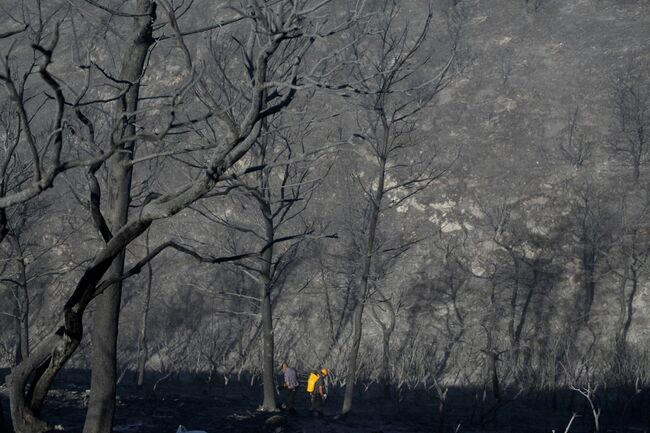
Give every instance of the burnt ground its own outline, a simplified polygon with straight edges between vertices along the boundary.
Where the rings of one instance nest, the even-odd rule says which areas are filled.
[[[191,430],[204,430],[209,433],[220,432],[258,433],[268,431],[328,433],[478,432],[483,431],[503,433],[520,432],[524,433],[563,432],[573,412],[579,413],[570,432],[584,433],[593,431],[593,423],[588,408],[578,395],[562,391],[553,396],[549,393],[520,393],[515,400],[498,403],[477,404],[477,398],[482,394],[472,389],[451,388],[448,395],[446,415],[442,427],[437,413],[438,402],[432,393],[421,390],[410,391],[389,399],[382,396],[378,389],[363,390],[356,396],[354,412],[343,420],[334,418],[342,404],[343,389],[332,389],[325,408],[325,418],[315,418],[309,415],[307,395],[304,391],[298,394],[297,403],[298,416],[288,416],[270,428],[264,423],[275,415],[256,411],[261,399],[261,389],[258,383],[251,385],[250,380],[231,380],[229,385],[208,383],[204,380],[186,377],[165,380],[153,392],[151,384],[140,390],[126,379],[118,386],[118,403],[114,431],[123,433],[164,432],[175,433],[180,424]],[[599,398],[603,411],[601,418],[601,432],[634,433],[650,432],[650,396],[647,390],[628,399],[627,393],[610,390]],[[51,393],[46,407],[45,418],[69,432],[80,432],[83,424],[88,376],[86,372],[69,372],[64,374]],[[6,387],[2,384],[0,391],[3,408],[7,411]]]

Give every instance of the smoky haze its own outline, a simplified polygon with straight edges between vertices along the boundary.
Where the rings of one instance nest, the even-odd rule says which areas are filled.
[[[650,5],[645,0],[359,0],[52,0],[4,0],[0,7],[0,286],[0,433],[151,431],[332,432],[456,432],[495,431],[633,432],[650,430],[650,337],[647,313],[650,303]]]

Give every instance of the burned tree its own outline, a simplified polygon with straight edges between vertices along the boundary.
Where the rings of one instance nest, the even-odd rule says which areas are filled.
[[[648,230],[646,223],[649,206],[648,192],[643,188],[631,190],[621,195],[620,204],[620,222],[617,228],[618,235],[617,240],[613,242],[612,249],[606,258],[609,267],[618,280],[618,294],[619,314],[615,335],[616,349],[619,355],[624,356],[628,348],[628,339],[635,311],[634,305],[646,273],[646,267],[650,251],[650,243]]]
[[[100,206],[99,197],[91,197],[95,220],[99,223],[98,228],[105,242],[109,241],[112,233],[116,233],[127,223],[131,196],[131,186],[133,174],[133,167],[131,163],[136,153],[136,140],[132,138],[136,135],[136,122],[141,121],[136,114],[141,107],[140,98],[140,83],[145,74],[146,59],[154,42],[153,33],[153,26],[156,19],[156,3],[149,0],[136,0],[134,4],[134,11],[132,15],[133,27],[130,45],[126,48],[121,67],[116,77],[124,83],[123,94],[116,108],[115,119],[119,119],[109,139],[111,143],[116,142],[116,155],[107,162],[110,166],[109,170],[107,207],[110,211],[104,220]],[[111,431],[115,411],[117,339],[123,275],[125,263],[125,249],[112,262],[105,275],[105,279],[115,279],[115,283],[105,289],[97,298],[92,330],[91,389],[86,420],[83,433],[106,433]],[[88,173],[93,184],[93,171],[99,167],[95,164]],[[99,188],[93,188],[90,195],[99,194]]]
[[[643,63],[639,60],[632,58],[626,62],[624,66],[614,73],[611,79],[611,85],[613,120],[610,145],[615,154],[622,155],[632,168],[633,179],[638,180],[641,175],[641,169],[647,163],[649,153],[648,132],[650,128],[650,77],[648,73],[648,65]]]
[[[371,175],[366,178],[356,172],[351,175],[363,193],[365,207],[362,231],[364,239],[360,251],[361,265],[357,283],[352,321],[353,333],[348,356],[345,395],[341,415],[351,412],[358,365],[358,356],[363,334],[363,315],[372,291],[370,281],[373,262],[379,256],[377,237],[382,215],[406,202],[437,179],[444,171],[436,158],[438,153],[435,143],[427,143],[418,136],[418,121],[423,110],[448,83],[456,44],[452,43],[451,57],[445,57],[433,78],[425,79],[420,75],[425,65],[429,65],[433,56],[426,50],[433,14],[430,9],[419,29],[415,34],[395,1],[382,2],[374,20],[361,30],[367,33],[370,47],[363,51],[356,48],[352,75],[359,84],[358,113],[355,120],[359,131],[354,133],[353,150],[372,164]],[[422,154],[416,154],[419,149],[426,150],[428,157],[420,159]]]
[[[371,304],[371,311],[372,317],[381,330],[382,340],[382,357],[380,379],[385,397],[389,398],[391,394],[391,355],[390,357],[391,340],[396,324],[396,317],[402,305],[401,299],[394,300],[386,296],[377,288],[379,299]]]
[[[147,331],[148,319],[151,306],[151,302],[153,279],[153,270],[151,262],[146,263],[147,272],[146,275],[147,279],[139,331],[138,337],[137,356],[136,360],[137,384],[138,388],[144,386],[145,370],[146,364],[149,352],[148,348]],[[148,256],[151,252],[149,242],[149,232],[147,232],[145,240],[146,244],[146,253]]]
[[[580,120],[580,110],[577,105],[568,118],[567,125],[564,129],[558,145],[562,158],[575,169],[579,169],[585,165],[588,160],[592,157],[594,148],[594,141],[587,134],[584,130],[585,129]]]
[[[578,314],[577,327],[589,324],[591,314],[604,261],[604,255],[611,246],[611,238],[613,230],[612,214],[607,201],[601,192],[597,189],[592,180],[588,178],[576,193],[577,198],[570,225],[570,232],[576,244],[574,253],[579,262],[579,271],[574,277],[572,282],[577,286],[578,290],[576,296],[576,310]]]
[[[273,317],[273,306],[277,303],[285,281],[301,259],[297,255],[303,241],[328,236],[317,232],[305,213],[313,195],[327,173],[327,165],[320,169],[317,162],[325,155],[318,149],[310,149],[312,129],[318,124],[312,120],[298,118],[294,120],[288,117],[283,123],[281,118],[270,118],[265,121],[260,138],[256,142],[247,158],[250,168],[247,175],[229,180],[228,185],[235,190],[230,195],[245,209],[255,209],[250,214],[237,212],[230,215],[220,214],[219,209],[224,207],[218,204],[215,210],[210,204],[192,206],[195,210],[210,221],[235,234],[236,240],[230,254],[241,254],[242,245],[248,250],[261,251],[236,264],[259,288],[258,302],[261,325],[263,396],[262,410],[277,411],[275,379],[275,343]]]
[[[7,236],[0,249],[3,254],[3,265],[0,277],[0,283],[13,301],[13,316],[16,332],[15,364],[18,364],[30,354],[31,317],[37,315],[42,305],[43,287],[54,284],[59,276],[74,270],[76,264],[57,257],[56,251],[62,248],[70,234],[64,225],[61,229],[51,230],[44,233],[42,228],[51,224],[51,219],[61,215],[54,208],[52,204],[39,198],[15,206],[8,210]]]

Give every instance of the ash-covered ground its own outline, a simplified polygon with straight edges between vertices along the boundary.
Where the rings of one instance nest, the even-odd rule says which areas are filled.
[[[166,378],[153,389],[153,382],[140,389],[125,378],[118,386],[117,407],[114,432],[127,433],[175,433],[180,425],[189,430],[200,430],[208,432],[342,433],[469,432],[521,433],[564,432],[572,416],[576,414],[569,431],[575,433],[586,433],[594,431],[593,417],[589,406],[577,393],[566,390],[552,393],[512,390],[506,392],[500,402],[494,401],[480,389],[450,388],[445,401],[442,421],[439,414],[440,402],[434,392],[421,389],[395,392],[388,399],[377,386],[359,386],[353,413],[342,419],[337,416],[342,404],[343,390],[331,386],[323,418],[310,415],[308,396],[303,387],[296,398],[297,414],[291,415],[285,412],[265,413],[257,410],[262,396],[261,385],[254,381],[230,379],[228,386],[221,381],[209,383],[203,377]],[[637,433],[650,431],[650,414],[646,410],[650,405],[650,392],[629,393],[625,390],[609,389],[601,392],[598,401],[601,407],[600,432]],[[66,372],[51,392],[44,415],[59,430],[74,433],[82,431],[86,408],[89,372]],[[8,413],[7,388],[2,384],[0,394],[7,419]],[[280,399],[287,397],[280,392]]]

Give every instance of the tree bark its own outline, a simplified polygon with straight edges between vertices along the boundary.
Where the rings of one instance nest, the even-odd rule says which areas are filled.
[[[19,306],[20,302],[16,301],[13,310],[14,333],[16,339],[14,351],[14,365],[18,365],[24,358],[22,354],[23,350],[21,334],[21,312]]]
[[[21,286],[20,290],[21,294],[20,299],[21,304],[19,321],[20,323],[20,349],[21,359],[28,358],[30,349],[29,344],[29,316],[30,304],[24,260],[25,259],[21,259]]]
[[[497,367],[498,355],[495,351],[488,354],[488,363],[491,374],[492,390],[493,398],[497,401],[501,401],[501,395]]]
[[[487,334],[487,346],[485,351],[487,372],[491,385],[492,395],[495,401],[501,401],[501,396],[497,365],[498,361],[498,353],[496,347],[494,347],[492,331],[488,329]]]
[[[348,360],[348,373],[346,378],[346,382],[343,406],[341,411],[342,415],[349,413],[352,409],[354,391],[354,387],[356,379],[356,373],[358,356],[362,335],[362,324],[363,312],[365,303],[361,300],[359,300],[354,310],[353,317],[353,328],[352,345]]]
[[[29,294],[24,253],[19,239],[13,234],[9,236],[9,241],[18,257],[18,284],[16,286],[16,299],[15,310],[16,332],[17,337],[15,355],[15,364],[19,363],[29,355],[29,311],[30,305]]]
[[[621,326],[617,343],[617,349],[620,351],[627,350],[627,342],[629,331],[631,327],[634,312],[633,307],[635,297],[638,290],[638,270],[636,260],[634,260],[629,269],[629,278],[631,282],[631,289],[629,295],[626,296],[625,289],[625,284],[623,287],[622,297],[623,307],[622,316],[620,320]]]
[[[266,411],[277,411],[277,405],[275,395],[274,364],[274,331],[273,326],[271,294],[274,229],[272,215],[270,207],[266,201],[260,202],[262,213],[264,217],[266,242],[269,246],[262,255],[262,269],[260,306],[262,326],[263,358],[263,401],[262,408]]]
[[[382,353],[382,381],[384,396],[389,399],[391,394],[390,389],[390,341],[392,330],[385,328],[381,330],[383,334],[382,343],[383,348]]]
[[[147,327],[147,321],[149,313],[153,278],[153,272],[151,264],[147,263],[147,290],[146,290],[141,322],[138,344],[137,367],[137,386],[142,387],[144,383],[145,370],[146,362],[148,357],[147,334],[146,335]],[[149,240],[147,235],[147,253],[149,253]]]
[[[517,372],[519,369],[519,362],[521,347],[521,338],[525,324],[526,324],[528,312],[536,289],[540,278],[540,273],[537,269],[533,268],[533,281],[528,286],[528,291],[524,300],[518,322],[513,331],[511,342],[512,354],[512,366]],[[524,353],[526,353],[525,357],[529,355],[529,351]],[[523,365],[528,365],[525,361]],[[533,266],[537,266],[534,263]]]
[[[390,379],[390,341],[395,327],[396,319],[395,310],[390,302],[384,297],[383,303],[389,315],[388,323],[383,322],[376,311],[375,306],[372,306],[371,311],[373,317],[381,329],[382,333],[382,353],[381,384],[383,389],[384,397],[389,399],[391,394]]]
[[[6,209],[4,208],[0,208],[0,244],[4,240],[7,235],[9,231],[9,228],[7,222]]]
[[[508,326],[508,331],[513,349],[513,356],[516,356],[516,347],[515,327],[517,308],[519,293],[519,263],[518,259],[510,247],[508,250],[513,261],[514,271],[514,282],[510,299],[510,316]]]
[[[91,385],[87,414],[83,433],[111,433],[114,419],[117,374],[116,366],[118,327],[121,302],[122,285],[121,281],[110,286],[97,299],[92,332]],[[152,3],[148,0],[137,0],[137,11],[145,16],[136,19],[132,45],[123,58],[121,75],[122,79],[136,84],[131,86],[118,110],[123,114],[137,112],[139,99],[139,79],[144,71],[146,57],[153,42],[152,33]],[[136,143],[132,141],[125,144],[115,158],[109,178],[109,223],[111,232],[116,233],[127,223],[133,170],[129,163],[133,157]],[[125,250],[122,250],[114,260],[106,275],[107,279],[120,279],[124,271]],[[135,115],[131,115],[125,121],[122,136],[135,136]]]
[[[596,284],[595,278],[597,254],[593,245],[583,245],[582,255],[583,285],[583,297],[581,323],[585,326],[589,323],[592,308],[595,296]],[[589,238],[587,234],[587,228],[583,226],[583,242],[589,242]]]

